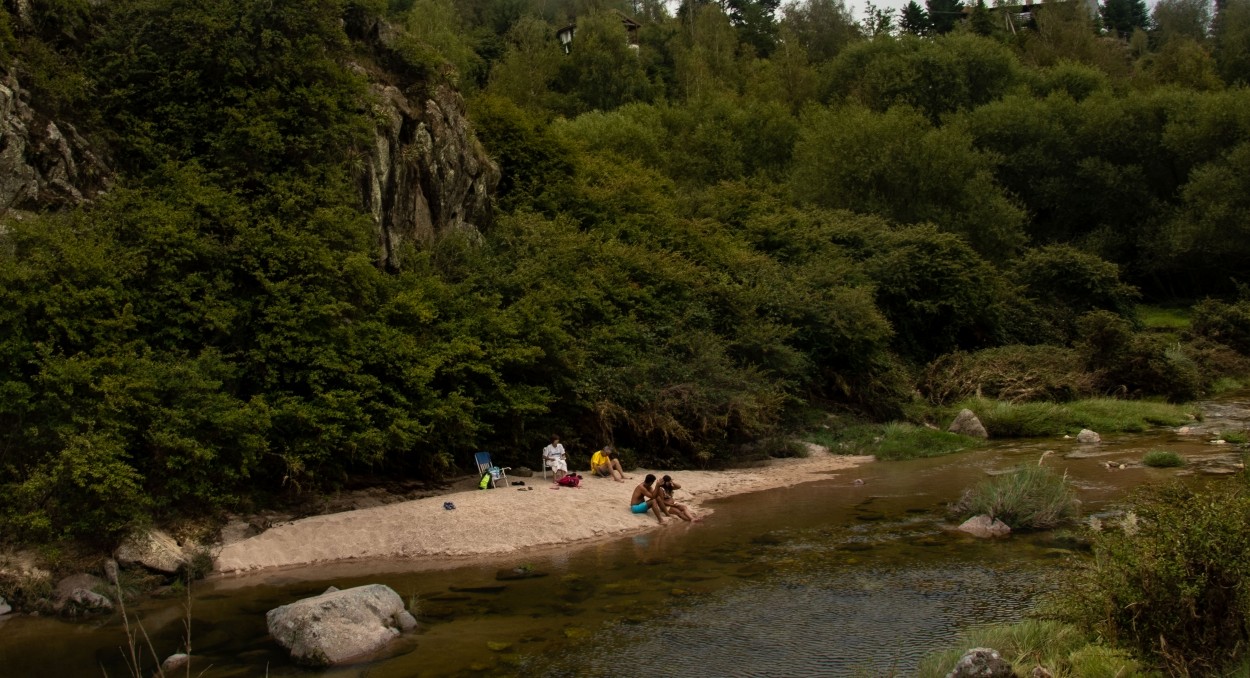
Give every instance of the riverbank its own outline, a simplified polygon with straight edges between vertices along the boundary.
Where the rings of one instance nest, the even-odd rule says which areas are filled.
[[[653,514],[635,515],[626,508],[633,488],[648,473],[661,473],[639,468],[627,474],[633,478],[622,483],[586,475],[580,488],[556,488],[549,477],[517,478],[527,484],[480,491],[470,478],[453,485],[447,494],[376,507],[316,516],[276,525],[260,534],[222,546],[214,561],[214,573],[229,574],[352,560],[372,559],[462,557],[500,555],[537,547],[559,545],[667,527],[683,521],[671,517],[661,526]],[[808,457],[772,460],[758,467],[720,471],[684,471],[671,473],[681,486],[676,499],[693,507],[698,516],[710,515],[707,500],[842,476],[873,457],[832,455],[824,448],[812,445]],[[444,509],[445,502],[451,502],[455,509]]]

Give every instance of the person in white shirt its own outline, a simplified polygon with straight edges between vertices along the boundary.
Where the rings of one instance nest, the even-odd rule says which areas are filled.
[[[553,435],[551,439],[551,443],[543,449],[542,456],[554,473],[557,482],[568,473],[568,468],[566,451],[561,443],[558,435]]]

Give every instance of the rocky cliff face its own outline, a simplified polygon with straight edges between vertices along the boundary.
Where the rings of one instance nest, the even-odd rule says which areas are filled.
[[[111,180],[111,173],[98,155],[70,124],[53,120],[39,113],[32,105],[27,94],[11,74],[0,75],[0,216],[14,210],[41,211],[75,206],[90,199],[107,188]]]
[[[377,130],[359,181],[364,204],[375,220],[380,246],[379,262],[389,269],[398,269],[404,244],[428,242],[439,234],[461,230],[476,232],[491,221],[490,195],[499,180],[499,170],[470,132],[462,97],[446,84],[431,86],[423,82],[405,83],[390,76],[391,83],[361,67],[372,82]],[[397,60],[394,51],[395,32],[383,22],[377,21],[355,27],[356,37],[366,42],[384,62]]]

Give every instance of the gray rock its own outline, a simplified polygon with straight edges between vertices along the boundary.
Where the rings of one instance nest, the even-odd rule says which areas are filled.
[[[1014,673],[1010,664],[1003,659],[997,651],[989,648],[973,648],[966,652],[951,671],[947,674],[946,678],[1014,678]]]
[[[124,566],[139,565],[151,570],[165,574],[174,574],[188,564],[188,558],[181,547],[167,534],[159,530],[140,530],[130,534],[114,554],[118,562]]]
[[[338,588],[332,585],[332,586],[328,587],[323,593],[323,595],[340,591],[341,589]]]
[[[414,616],[409,612],[405,610],[396,617],[396,622],[400,631],[409,631],[415,629],[418,624]]]
[[[958,529],[978,537],[985,538],[990,538],[1004,536],[1010,534],[1011,530],[1009,526],[995,518],[985,515],[980,515],[970,518],[960,525]]]
[[[111,173],[70,123],[51,119],[38,110],[12,74],[0,75],[0,215],[10,210],[40,211],[78,206],[107,188],[111,180]]]
[[[182,653],[178,653],[170,656],[164,660],[161,665],[161,673],[167,675],[186,668],[190,661],[189,655]]]
[[[1077,442],[1085,444],[1096,443],[1100,443],[1101,439],[1098,433],[1088,429],[1082,429],[1077,436]]]
[[[62,614],[69,616],[78,616],[86,614],[112,612],[114,603],[105,596],[86,589],[76,589],[70,595],[62,609]]]
[[[3,597],[0,597],[0,617],[12,613],[12,608]]]
[[[117,562],[112,559],[106,559],[103,565],[103,570],[108,583],[113,585],[117,585],[119,581],[119,567]]]
[[[964,408],[960,411],[947,430],[952,433],[984,439],[988,438],[988,433],[982,424],[973,412],[969,409]]]
[[[314,666],[328,666],[348,663],[376,651],[397,637],[408,620],[404,615],[408,614],[399,595],[384,584],[372,584],[324,594],[270,610],[267,614],[268,629],[272,637],[291,654],[292,659],[299,663]]]
[[[396,82],[372,82],[370,87],[374,103],[375,135],[360,175],[361,196],[366,210],[372,215],[380,245],[379,262],[392,270],[400,266],[400,254],[406,244],[428,242],[439,235],[459,231],[476,234],[492,220],[491,194],[500,177],[499,169],[472,134],[462,98],[451,86],[406,82],[399,76]],[[395,56],[402,60],[404,34],[382,19],[359,17],[347,26],[348,32],[384,57]],[[409,97],[415,92],[426,92],[424,100]]]

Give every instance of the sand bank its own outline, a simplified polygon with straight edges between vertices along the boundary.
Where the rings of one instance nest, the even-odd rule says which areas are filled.
[[[414,559],[500,555],[531,548],[565,544],[647,530],[664,529],[652,514],[634,515],[626,508],[633,488],[650,471],[639,469],[629,472],[632,479],[620,484],[611,479],[586,476],[580,488],[555,488],[550,477],[512,478],[526,482],[524,488],[510,487],[482,491],[464,481],[459,490],[435,497],[306,518],[274,526],[260,534],[222,547],[215,561],[216,573],[240,573],[360,559]],[[705,505],[709,499],[838,477],[873,457],[836,456],[815,445],[808,457],[774,460],[759,467],[721,471],[684,471],[671,473],[682,486],[676,499],[693,507],[697,515],[708,516],[712,510]],[[443,507],[448,500],[456,505],[452,511]]]

